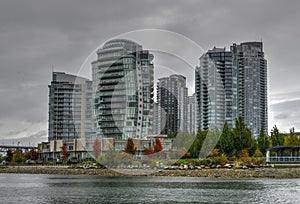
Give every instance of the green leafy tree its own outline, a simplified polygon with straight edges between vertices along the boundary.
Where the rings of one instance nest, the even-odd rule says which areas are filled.
[[[258,157],[263,157],[264,154],[259,150],[259,149],[258,147],[255,151],[255,152],[253,156],[257,158]]]
[[[260,129],[260,134],[258,138],[257,139],[257,146],[261,153],[264,155],[266,154],[266,148],[267,150],[270,146],[270,141],[268,136],[261,130]]]
[[[14,151],[13,156],[13,161],[19,163],[24,162],[26,159],[24,155],[21,151],[17,149],[17,150]]]
[[[300,138],[295,132],[293,127],[292,129],[291,127],[290,132],[286,137],[285,135],[284,141],[284,145],[289,146],[300,146]]]
[[[280,146],[284,145],[284,135],[281,133],[279,131],[276,125],[275,125],[271,131],[271,137],[270,137],[272,144],[272,146]]]
[[[131,154],[134,155],[137,149],[137,147],[135,147],[134,143],[132,138],[128,138],[127,141],[125,149],[125,151],[127,154]]]
[[[116,167],[122,163],[122,156],[119,151],[116,150],[112,147],[110,147],[105,153],[100,156],[100,163],[104,165],[106,165],[110,167]]]
[[[13,160],[13,153],[11,149],[8,149],[6,154],[6,158],[5,161],[10,162]]]

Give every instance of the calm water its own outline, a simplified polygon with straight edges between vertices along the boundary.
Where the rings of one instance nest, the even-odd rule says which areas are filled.
[[[0,203],[181,203],[185,203],[189,202],[194,203],[300,203],[300,179],[240,179],[236,180],[228,179],[215,179],[180,177],[110,177],[84,176],[39,175],[16,174],[0,174]]]

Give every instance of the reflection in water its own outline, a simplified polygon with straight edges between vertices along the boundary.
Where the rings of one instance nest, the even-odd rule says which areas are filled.
[[[79,176],[47,175],[7,174],[0,174],[0,193],[1,203],[102,203],[152,203],[163,202],[168,203],[172,202],[179,203],[195,202],[216,203],[224,202],[227,203],[300,203],[300,179],[213,179],[201,178],[179,177],[113,177]]]

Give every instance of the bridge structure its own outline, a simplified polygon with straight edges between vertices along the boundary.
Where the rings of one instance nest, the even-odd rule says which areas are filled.
[[[26,152],[32,150],[36,150],[39,148],[34,146],[29,146],[13,145],[0,145],[0,152],[6,152],[8,150],[16,150],[14,149],[23,150],[21,151]]]

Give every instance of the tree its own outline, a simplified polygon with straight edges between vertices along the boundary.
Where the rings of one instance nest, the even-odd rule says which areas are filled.
[[[255,151],[255,152],[253,156],[257,158],[258,157],[262,157],[265,155],[257,148]]]
[[[30,159],[33,160],[37,160],[38,158],[38,154],[36,150],[32,149],[29,153],[30,153]]]
[[[63,159],[66,159],[67,160],[70,154],[70,152],[66,150],[66,146],[59,147],[61,148],[61,156],[59,156]]]
[[[99,159],[99,157],[101,154],[101,143],[99,139],[100,138],[96,138],[94,141],[93,150],[93,154],[95,158],[95,159]]]
[[[244,149],[253,150],[253,154],[256,148],[255,145],[255,142],[252,136],[251,130],[248,128],[247,128],[245,123],[244,122],[242,117],[240,117],[236,120],[235,124],[235,128],[233,128],[233,134],[234,148],[234,152],[235,154],[240,151]]]
[[[200,151],[202,147],[203,143],[205,140],[207,133],[207,131],[203,130],[199,130],[196,136],[194,141],[189,149],[189,153],[190,152],[192,157],[194,158],[198,158],[199,156]]]
[[[258,138],[257,139],[257,146],[260,151],[264,156],[266,152],[266,149],[270,147],[270,142],[269,137],[262,131],[264,130],[260,130],[260,134]]]
[[[160,152],[164,149],[163,148],[162,144],[159,138],[157,136],[155,139],[154,150],[154,152]]]
[[[37,160],[38,158],[38,153],[33,149],[27,152],[25,152],[25,155],[24,155],[26,159]]]
[[[130,154],[134,155],[137,149],[137,147],[135,147],[134,143],[132,138],[128,138],[127,141],[126,146],[124,151],[129,154]]]
[[[228,155],[232,154],[232,153],[234,149],[233,133],[232,132],[229,128],[227,122],[225,122],[224,125],[223,130],[218,143],[217,148],[219,149],[221,153],[224,153]]]
[[[150,148],[144,148],[143,153],[145,155],[150,155],[154,153],[152,149]]]
[[[289,146],[300,146],[300,140],[299,136],[295,133],[294,128],[291,128],[290,131],[289,135],[285,136],[284,141],[284,145]]]
[[[10,162],[13,160],[13,153],[11,149],[8,149],[6,154],[6,158],[5,161]]]
[[[108,151],[107,151],[102,155],[101,155],[99,159],[101,164],[104,165],[106,165],[110,167],[116,167],[121,164],[122,160],[122,156],[119,151],[115,150],[113,147],[109,147]]]
[[[23,153],[19,150],[18,149],[14,151],[13,156],[13,161],[18,163],[23,162],[26,160],[25,155],[24,157]]]
[[[215,147],[216,147],[219,140],[221,134],[219,130],[217,128],[213,128],[215,129],[208,130],[204,141],[203,142],[202,146],[199,153],[199,158],[201,159],[206,158]]]
[[[243,150],[239,151],[238,155],[240,160],[244,163],[246,163],[250,164],[252,160],[253,159],[249,156],[249,152],[248,149],[241,149]]]
[[[272,146],[280,146],[284,145],[284,135],[281,133],[279,131],[276,125],[275,125],[271,131],[271,137],[270,137],[272,144]]]

